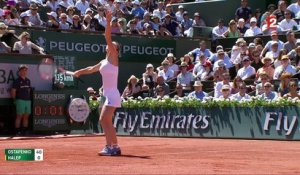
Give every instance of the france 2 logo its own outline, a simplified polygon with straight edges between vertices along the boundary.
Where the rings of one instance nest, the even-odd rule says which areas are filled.
[[[268,16],[266,20],[267,22],[267,28],[272,30],[276,30],[277,28],[277,17],[275,15],[272,15]]]

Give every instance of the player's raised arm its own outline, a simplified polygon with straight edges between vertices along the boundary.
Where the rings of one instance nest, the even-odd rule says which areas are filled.
[[[111,35],[111,28],[112,12],[109,10],[104,11],[106,12],[106,16],[107,24],[105,30],[105,36],[106,42],[109,50],[110,52],[113,48],[115,50],[113,46]]]
[[[99,62],[99,63],[93,66],[91,66],[78,70],[74,72],[74,77],[79,77],[80,75],[89,74],[93,73],[98,71],[101,65],[101,62]]]

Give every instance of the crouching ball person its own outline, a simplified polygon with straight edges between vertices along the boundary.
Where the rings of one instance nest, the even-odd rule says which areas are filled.
[[[102,60],[97,64],[93,66],[86,67],[86,68],[75,71],[74,76],[79,77],[80,75],[89,74],[99,71],[102,76],[103,88],[103,95],[107,98],[102,108],[99,120],[102,127],[104,131],[106,138],[106,145],[103,150],[99,152],[99,155],[104,156],[115,156],[121,154],[121,150],[118,145],[115,128],[113,126],[112,122],[112,118],[116,108],[121,106],[121,99],[120,94],[117,88],[118,75],[119,55],[119,45],[117,42],[113,42],[111,38],[111,26],[112,12],[106,10],[106,16],[107,24],[111,24],[106,26],[105,33],[105,37],[107,45],[106,50],[106,59]]]

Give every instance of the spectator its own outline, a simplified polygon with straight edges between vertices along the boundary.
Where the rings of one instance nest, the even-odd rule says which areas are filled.
[[[298,89],[299,87],[297,82],[295,81],[291,81],[289,84],[289,92],[282,97],[287,98],[289,98],[290,97],[294,99],[294,98],[298,98],[299,100],[300,96],[298,92]]]
[[[193,50],[189,52],[189,55],[193,56],[196,59],[194,59],[196,64],[197,63],[200,61],[200,55],[202,55],[202,54],[207,58],[211,57],[213,55],[211,51],[208,49],[207,48],[206,43],[203,39],[202,41],[200,41],[199,45],[200,47]]]
[[[135,20],[133,20],[129,21],[130,24],[128,29],[127,30],[128,35],[129,34],[133,34],[137,35],[141,33],[138,31],[136,25],[137,27],[137,24]]]
[[[292,16],[291,11],[287,10],[286,10],[284,14],[285,14],[285,19],[282,20],[279,24],[280,27],[282,31],[286,32],[287,31],[292,30],[296,30],[298,29],[297,25],[298,26],[297,22],[293,19],[292,20]]]
[[[154,26],[152,26],[155,32],[159,31],[159,27],[161,22],[160,23],[160,18],[157,16],[153,15],[152,18],[153,23],[151,24]]]
[[[73,1],[65,0],[61,0],[59,3],[59,5],[65,9],[68,9],[69,7],[74,6],[74,5]]]
[[[232,38],[237,38],[241,36],[240,33],[240,32],[237,28],[236,22],[233,20],[232,19],[229,23],[229,27],[227,31],[223,34],[225,36],[223,37]]]
[[[294,14],[297,18],[300,17],[300,13],[299,15],[300,9],[300,0],[297,0],[297,2],[290,4],[287,8],[288,10]]]
[[[272,41],[271,44],[271,49],[270,51],[266,53],[265,57],[269,57],[275,59],[277,59],[278,58],[280,49],[279,48],[279,42],[277,41]]]
[[[242,18],[244,19],[246,24],[249,23],[249,20],[252,16],[252,11],[250,7],[248,7],[248,0],[241,0],[241,7],[238,8],[235,13],[235,18],[237,22],[238,20],[238,19]]]
[[[57,16],[56,12],[52,12],[54,11],[47,13],[48,20],[46,24],[46,27],[53,28],[59,28],[59,24],[57,20]]]
[[[20,22],[20,26],[23,26],[30,27],[34,25],[29,21],[29,14],[26,12],[22,12],[20,15],[20,19],[21,17]]]
[[[175,14],[172,9],[171,4],[167,4],[165,10],[167,15],[168,13],[170,15],[172,19],[176,21],[176,17]]]
[[[254,50],[251,55],[253,56],[251,57],[253,61],[252,60],[251,66],[255,68],[256,72],[257,71],[262,67],[263,67],[264,63],[263,65],[261,58],[260,60],[260,55],[258,51],[256,50]]]
[[[231,93],[231,94],[235,94],[239,92],[239,84],[243,82],[243,81],[240,76],[236,76],[233,80],[232,84]]]
[[[194,91],[189,94],[188,97],[192,97],[197,99],[202,100],[206,97],[208,96],[208,94],[202,90],[203,84],[202,85],[201,81],[195,81],[193,87],[194,87]]]
[[[211,65],[210,61],[206,61],[202,66],[203,66],[204,70],[201,74],[197,74],[196,78],[197,78],[203,81],[213,80],[214,76],[214,74],[212,68],[212,63]]]
[[[225,26],[224,25],[224,21],[223,19],[219,19],[218,21],[218,25],[213,28],[212,33],[212,40],[217,40],[215,39],[223,38],[224,36],[223,34],[229,29]]]
[[[196,12],[195,14],[194,12],[194,19],[192,25],[193,26],[198,26],[198,27],[202,26],[206,26],[206,25],[205,21],[201,18],[200,13]]]
[[[256,96],[260,95],[264,93],[264,86],[266,82],[270,82],[270,78],[266,72],[261,72],[259,75],[259,77],[258,82],[259,82],[256,86]]]
[[[67,15],[64,13],[63,12],[60,16],[59,28],[62,29],[67,30],[65,29],[70,29],[69,23],[67,21]]]
[[[92,22],[92,17],[88,14],[86,14],[83,19],[82,28],[83,31],[95,31],[95,26]]]
[[[191,82],[193,81],[193,77],[192,73],[187,71],[187,63],[183,62],[182,62],[180,66],[181,72],[182,73],[178,74],[177,79],[177,87],[181,87],[184,90],[191,90]]]
[[[19,37],[20,41],[15,42],[13,48],[14,51],[18,51],[21,54],[33,54],[32,49],[34,49],[38,51],[39,51],[39,53],[43,54],[44,49],[38,46],[30,41],[30,34],[26,32],[22,32]]]
[[[139,21],[137,24],[137,29],[138,29],[140,33],[142,33],[145,27],[144,25],[146,24],[150,24],[150,25],[152,29],[153,24],[154,23],[150,20],[151,16],[149,12],[145,12],[143,18],[143,20]]]
[[[253,55],[254,50],[255,52],[255,47],[256,47],[254,43],[249,43],[248,48],[248,55],[251,61],[252,61],[254,60]]]
[[[164,24],[162,26],[161,23],[158,27],[159,30],[156,32],[157,37],[158,36],[172,36],[172,32],[171,34],[166,28]]]
[[[176,15],[176,18],[177,22],[181,22],[183,20],[183,16],[184,8],[182,5],[179,5],[178,8],[178,10],[175,15]]]
[[[240,32],[241,36],[244,36],[245,33],[249,28],[245,26],[245,20],[242,18],[241,17],[238,21],[238,24],[237,28]]]
[[[187,64],[187,71],[192,71],[194,67],[193,60],[193,59],[190,55],[186,54],[185,53],[184,57],[181,57],[180,59],[182,64],[182,62],[188,63]]]
[[[135,97],[140,94],[138,93],[141,91],[141,87],[138,83],[139,80],[133,75],[131,75],[127,82],[127,85],[124,90],[122,94],[123,99],[124,98],[131,97]]]
[[[230,100],[231,96],[231,92],[230,89],[231,89],[229,85],[223,85],[221,89],[221,95],[217,98],[224,100]]]
[[[122,29],[118,23],[118,19],[115,17],[113,17],[111,23],[111,33],[118,34],[122,33],[123,32]]]
[[[287,7],[286,1],[284,0],[279,0],[278,3],[278,9],[275,10],[272,14],[276,16],[277,22],[281,22],[285,17],[284,16],[284,12],[286,11]]]
[[[287,55],[288,54],[286,50],[285,49],[281,49],[279,52],[279,56],[278,57],[274,62],[274,68],[276,68],[281,65],[281,60],[282,56]]]
[[[157,94],[160,88],[161,87],[162,87],[164,91],[164,95],[168,95],[170,93],[170,89],[168,84],[164,81],[164,77],[162,76],[158,76],[157,78],[157,82],[156,91],[155,89],[156,94]]]
[[[29,14],[29,23],[30,21],[33,25],[34,26],[41,26],[43,25],[43,21],[40,18],[40,16],[38,12],[37,13],[38,7],[36,4],[31,4],[29,8],[30,9],[27,13]]]
[[[165,81],[172,79],[174,76],[174,71],[169,68],[170,64],[168,60],[164,60],[161,64],[162,66],[162,70],[159,70],[158,75],[158,76],[162,76],[164,78],[164,82]]]
[[[222,81],[217,82],[215,86],[214,92],[214,96],[215,98],[219,98],[222,94],[221,90],[224,85],[228,85],[230,88],[231,90],[230,81],[230,75],[227,73],[223,73],[222,77]]]
[[[203,66],[203,65],[207,60],[204,54],[200,55],[200,61],[197,63],[195,65],[193,69],[193,75],[194,77],[198,77],[198,75],[201,75],[205,70]]]
[[[272,91],[272,84],[270,82],[266,82],[264,85],[264,93],[263,93],[260,95],[258,97],[265,100],[276,100],[278,97],[276,92],[274,91]]]
[[[290,64],[290,61],[288,56],[287,55],[283,55],[285,56],[282,56],[281,61],[281,65],[276,68],[274,74],[273,79],[277,80],[278,79],[280,78],[282,74],[286,72],[287,73],[289,73],[293,75],[296,74],[296,68]]]
[[[106,20],[105,16],[104,15],[104,7],[100,6],[96,8],[98,9],[97,10],[98,14],[94,16],[94,19],[96,19],[99,25],[95,25],[97,26],[96,30],[100,31],[104,31],[107,23]]]
[[[238,84],[238,91],[239,89],[238,93],[235,94],[230,97],[232,100],[236,100],[238,101],[245,100],[249,100],[251,97],[246,93],[247,89],[246,85],[243,81],[242,83]]]
[[[179,66],[175,63],[176,59],[176,58],[173,53],[168,53],[166,58],[164,59],[169,61],[169,69],[173,71],[174,73],[174,77],[178,75],[179,71]]]
[[[257,20],[257,26],[259,27],[263,26],[261,24],[262,18],[262,14],[261,9],[257,8],[255,11],[253,18],[254,16]]]
[[[225,57],[225,52],[221,49],[219,50],[218,50],[217,54],[217,58],[215,62],[214,63],[213,70],[216,70],[219,64],[219,62],[223,62],[224,66],[225,64],[226,69],[228,69],[232,67],[233,65],[231,62],[229,57],[227,57],[229,56]]]
[[[82,25],[80,21],[80,17],[77,15],[73,15],[73,21],[71,26],[70,29],[77,30],[82,30]]]
[[[7,25],[19,25],[19,19],[17,17],[16,13],[12,13],[11,10],[4,10],[4,14],[3,15],[4,19],[4,23]]]
[[[263,21],[262,22],[262,26],[261,28],[263,35],[271,35],[272,32],[281,32],[281,28],[280,27],[277,23],[272,26],[274,27],[269,27],[271,26],[267,23],[271,23],[266,19]],[[271,18],[271,15],[270,16]]]
[[[156,74],[158,73],[154,72],[154,68],[152,64],[148,63],[150,64],[147,64],[146,69],[146,71],[144,72],[142,76],[143,78],[143,86],[147,86],[150,88],[148,89],[153,89],[155,87],[157,80],[158,75]]]
[[[165,90],[162,86],[158,85],[156,89],[156,98],[161,99],[165,97],[168,97],[168,95],[165,91]]]
[[[259,68],[256,75],[256,78],[259,82],[260,80],[260,74],[265,73],[268,75],[268,78],[269,76],[271,81],[274,75],[274,71],[275,71],[273,67],[272,66],[273,60],[274,62],[273,58],[267,57],[265,57],[262,59],[263,67]]]
[[[257,19],[254,17],[252,17],[250,21],[250,28],[246,31],[244,35],[245,37],[256,36],[262,33],[261,29],[258,27],[257,26]]]
[[[181,28],[179,24],[173,20],[172,20],[170,15],[168,14],[166,14],[164,21],[163,20],[162,25],[164,25],[168,31],[173,35],[171,36],[179,36],[180,34],[181,33],[177,33],[177,28],[181,29],[179,28]]]
[[[59,2],[58,4],[57,0],[47,0],[46,5],[48,7],[52,10],[51,11],[55,12],[58,7],[59,7]]]
[[[280,77],[280,82],[279,87],[277,91],[278,93],[278,97],[282,97],[289,92],[289,86],[292,75],[293,74],[287,73],[283,73]]]
[[[216,53],[213,53],[209,59],[208,60],[212,63],[216,62],[218,59],[218,52],[219,50],[223,50],[223,46],[222,45],[218,45],[216,48]],[[223,53],[225,53],[225,57],[228,57],[229,58],[228,54],[225,52]]]
[[[31,113],[31,92],[32,88],[31,87],[31,83],[30,78],[29,80],[27,76],[28,74],[28,67],[25,65],[20,65],[18,69],[18,73],[19,77],[15,80],[14,79],[13,85],[11,91],[11,95],[13,99],[16,106],[16,118],[15,123],[16,135],[24,135],[28,133],[29,122],[29,118]]]
[[[280,51],[284,46],[283,47],[284,43],[280,40],[279,41],[278,34],[276,31],[272,31],[271,34],[271,40],[267,42],[267,43],[264,48],[261,54],[261,57],[263,57],[265,53],[272,50],[272,46],[274,46],[271,44],[276,44],[276,41],[278,45],[277,49],[279,53],[279,49]],[[276,57],[278,57],[277,55]]]
[[[286,49],[288,53],[294,49],[296,48],[297,39],[295,37],[295,33],[292,31],[288,31],[286,34],[287,38],[287,42],[285,42],[283,47],[285,48],[283,49]]]
[[[218,62],[218,66],[217,66],[215,71],[214,69],[214,81],[222,81],[223,79],[223,75],[224,73],[228,73],[229,72],[227,68],[226,70],[226,68],[223,61],[219,61],[221,62]]]
[[[163,9],[164,5],[164,2],[161,0],[159,0],[158,4],[157,9],[156,8],[153,12],[153,15],[159,16],[160,20],[161,19],[165,18],[166,14],[167,14],[165,10]],[[168,14],[170,17],[171,19],[171,16],[172,15]]]
[[[89,8],[90,5],[88,1],[84,0],[78,0],[75,5],[76,8],[81,12],[81,16],[85,15],[85,12],[87,8]]]
[[[238,77],[239,75],[242,79],[243,80],[250,79],[254,79],[255,77],[255,73],[256,73],[255,69],[249,64],[251,63],[249,57],[247,56],[246,55],[243,59],[243,66],[242,68],[238,70],[237,75]]]
[[[66,9],[67,15],[67,20],[70,25],[73,23],[73,18],[74,12],[75,10],[73,6],[71,6]]]
[[[183,20],[181,22],[182,33],[186,34],[185,35],[185,36],[189,36],[190,35],[186,35],[188,34],[191,27],[192,27],[193,21],[190,17],[189,19],[189,15],[187,11],[186,10],[183,14]]]
[[[133,3],[133,7],[130,13],[131,15],[135,16],[139,16],[139,19],[142,19],[144,15],[145,11],[141,6],[140,8],[140,4],[139,0],[134,0]]]

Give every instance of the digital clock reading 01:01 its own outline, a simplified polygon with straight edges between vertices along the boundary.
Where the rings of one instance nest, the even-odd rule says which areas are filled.
[[[64,106],[56,105],[45,106],[44,104],[44,106],[40,105],[35,105],[33,110],[34,116],[65,116],[65,110]]]

